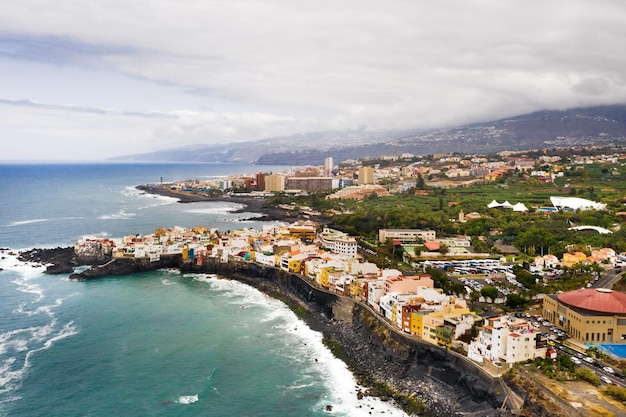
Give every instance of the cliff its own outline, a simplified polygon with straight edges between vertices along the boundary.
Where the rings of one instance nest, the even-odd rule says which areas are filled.
[[[374,395],[395,400],[409,410],[424,415],[502,416],[509,413],[498,409],[506,401],[501,380],[484,373],[461,355],[416,339],[395,330],[366,306],[347,298],[330,293],[314,286],[301,276],[278,269],[232,259],[224,264],[213,258],[205,258],[202,264],[182,260],[179,256],[165,258],[158,262],[139,259],[116,259],[108,263],[71,276],[72,279],[85,280],[165,268],[176,267],[185,272],[216,274],[248,284],[273,297],[282,300],[313,329],[322,333],[327,344],[351,369],[361,384],[370,388],[361,395]]]

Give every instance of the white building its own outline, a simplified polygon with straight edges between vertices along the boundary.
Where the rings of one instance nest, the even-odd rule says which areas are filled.
[[[510,316],[502,316],[485,319],[484,325],[476,339],[472,341],[468,347],[468,358],[480,363],[486,360],[492,362],[512,363],[540,357],[545,357],[547,348],[541,339],[540,331],[531,326],[527,321]]]
[[[357,244],[356,239],[343,232],[325,227],[319,237],[321,244],[332,252],[353,257],[357,257]]]
[[[397,239],[403,242],[414,242],[420,239],[424,241],[431,241],[436,239],[436,232],[433,230],[407,229],[379,229],[379,241],[382,243],[386,242],[387,239]]]

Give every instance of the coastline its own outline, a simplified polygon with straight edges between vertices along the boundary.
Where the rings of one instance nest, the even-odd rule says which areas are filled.
[[[283,221],[292,222],[300,219],[299,216],[291,214],[286,210],[274,207],[269,207],[264,204],[264,198],[251,197],[247,195],[241,196],[234,194],[232,196],[228,195],[211,196],[201,195],[173,189],[166,185],[144,184],[135,187],[135,188],[148,194],[170,197],[178,199],[178,202],[183,204],[199,202],[225,202],[239,204],[246,206],[233,212],[238,213],[257,213],[261,215],[260,217],[253,217],[249,220],[266,221]]]
[[[346,299],[313,286],[300,276],[278,269],[233,259],[225,263],[205,260],[201,265],[183,261],[180,256],[170,256],[157,263],[145,262],[141,259],[128,259],[120,258],[113,262],[102,260],[83,272],[71,275],[70,279],[93,279],[123,275],[164,268],[176,268],[187,273],[214,273],[225,279],[233,279],[247,284],[266,294],[287,304],[310,328],[323,334],[326,345],[338,358],[345,362],[363,389],[358,395],[374,396],[387,400],[393,400],[410,415],[446,416],[500,416],[509,415],[496,407],[503,401],[496,393],[497,389],[473,370],[463,367],[451,352],[422,343],[417,344],[401,335],[390,334],[378,317],[351,299]],[[20,254],[22,260],[46,264],[68,256],[60,256],[60,252],[73,253],[73,247],[50,250],[33,250]],[[82,260],[72,258],[72,265],[85,264]]]

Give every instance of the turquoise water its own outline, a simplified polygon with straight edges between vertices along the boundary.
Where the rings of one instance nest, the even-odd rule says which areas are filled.
[[[312,331],[281,303],[241,283],[204,274],[183,274],[170,270],[84,282],[71,282],[66,275],[43,276],[43,268],[21,263],[7,249],[0,254],[0,352],[0,416],[335,416],[406,415],[392,405],[372,398],[357,400],[357,385],[344,364],[333,357],[321,344],[321,334]],[[231,213],[223,203],[182,204],[137,193],[131,187],[170,168],[184,179],[219,173],[220,166],[121,166],[117,168],[84,166],[35,167],[0,167],[0,173],[12,172],[12,180],[0,175],[0,191],[12,198],[0,200],[0,247],[22,248],[73,244],[74,238],[84,233],[117,236],[128,233],[146,233],[165,225],[218,225],[229,228],[258,225],[253,222],[239,222],[242,215]],[[323,409],[332,404],[332,413]]]

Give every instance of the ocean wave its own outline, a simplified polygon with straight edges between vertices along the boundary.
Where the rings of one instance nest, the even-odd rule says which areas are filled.
[[[82,238],[83,240],[90,239],[96,239],[109,237],[110,235],[109,233],[105,231],[101,231],[101,232],[87,235],[83,235]]]
[[[44,326],[38,326],[20,329],[0,334],[0,353],[4,354],[9,353],[11,356],[3,361],[0,367],[0,394],[5,394],[16,390],[30,367],[33,355],[41,351],[49,349],[56,342],[62,339],[69,337],[78,333],[73,321],[68,322],[61,328],[55,331],[57,327],[57,320],[53,319],[50,323]],[[30,333],[30,337],[26,339],[20,336]],[[15,338],[18,334],[21,338]]]
[[[29,224],[45,222],[50,221],[50,219],[48,218],[39,218],[37,219],[32,219],[20,221],[16,221],[12,222],[7,226],[11,227],[25,225]]]
[[[37,297],[29,303],[36,303],[40,301],[44,298],[44,292],[41,286],[36,283],[29,283],[28,279],[20,278],[11,282],[17,285],[17,290],[23,293],[33,294]]]
[[[284,386],[283,388],[289,390],[295,390],[313,387],[316,385],[315,382],[309,382],[311,383],[306,383],[295,385],[288,386]]]
[[[82,217],[61,217],[57,218],[43,218],[31,219],[19,221],[15,221],[8,224],[7,227],[14,227],[45,222],[51,222],[69,220],[75,220],[82,219]]]
[[[177,402],[180,404],[189,404],[197,402],[199,399],[198,395],[190,395],[188,396],[181,396],[179,397]]]
[[[98,216],[98,219],[103,220],[120,220],[129,219],[137,215],[135,214],[137,213],[128,213],[123,210],[120,210],[119,212],[111,214]]]
[[[142,210],[146,208],[162,206],[168,204],[178,203],[179,199],[175,197],[172,197],[163,195],[146,193],[145,191],[139,190],[133,186],[128,186],[122,190],[122,194],[126,197],[135,197],[140,199],[143,201],[149,201],[152,203],[138,209]]]
[[[306,323],[297,317],[284,303],[271,298],[252,287],[233,280],[220,280],[210,280],[211,285],[214,289],[224,291],[228,295],[235,295],[231,304],[254,307],[258,305],[263,308],[253,308],[251,313],[261,321],[258,334],[276,341],[276,353],[286,361],[294,364],[297,369],[305,369],[305,373],[283,388],[284,395],[294,395],[298,389],[306,390],[309,384],[319,385],[320,381],[323,385],[325,394],[320,397],[319,401],[311,410],[313,414],[324,412],[327,405],[332,405],[333,409],[331,414],[357,416],[384,415],[388,417],[404,417],[408,415],[390,403],[375,397],[366,397],[359,400],[357,395],[359,391],[363,392],[367,389],[359,385],[345,363],[334,356],[330,350],[324,346],[321,333],[309,328]],[[199,275],[199,281],[206,280],[203,275]]]
[[[174,197],[147,193],[132,186],[128,186],[121,192],[124,196],[131,197],[135,197],[140,199],[143,201],[151,200],[151,204],[138,208],[140,210],[147,208],[155,207],[176,203],[180,200]]]
[[[211,202],[211,203],[212,207],[192,208],[184,210],[185,213],[194,214],[229,214],[241,209],[245,207],[244,205],[234,203],[215,203]],[[229,204],[225,206],[224,204]]]

